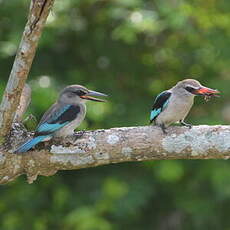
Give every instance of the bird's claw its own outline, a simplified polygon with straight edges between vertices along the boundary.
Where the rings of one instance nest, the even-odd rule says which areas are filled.
[[[192,125],[185,122],[181,120],[180,123],[180,124],[189,128],[190,130],[192,127]]]
[[[164,130],[162,130],[165,135],[169,134]]]
[[[74,132],[73,137],[74,141],[75,141],[83,136],[86,131],[84,130],[78,132]]]
[[[160,127],[165,135],[167,135],[166,128],[164,124],[163,124],[161,125],[160,126]]]

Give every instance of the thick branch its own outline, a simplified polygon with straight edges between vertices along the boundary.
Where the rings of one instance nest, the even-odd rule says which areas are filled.
[[[42,144],[32,151],[23,155],[19,155],[11,154],[0,151],[0,183],[5,183],[13,179],[22,174],[26,174],[30,183],[36,179],[37,175],[45,175],[47,176],[55,174],[58,170],[70,170],[91,167],[113,163],[132,161],[143,161],[152,160],[175,159],[229,159],[230,155],[230,126],[197,126],[190,129],[183,127],[170,127],[166,136],[162,132],[158,127],[150,126],[143,127],[115,128],[111,129],[91,131],[87,132],[80,138],[75,141],[70,138],[65,144],[58,140],[54,140],[46,144]],[[22,141],[17,138],[23,134],[19,126],[15,126],[18,127],[12,134],[10,142],[13,144],[12,148],[15,148],[18,143]],[[14,139],[17,142],[13,143]]]
[[[31,0],[30,10],[27,23],[24,30],[22,37],[15,59],[10,75],[3,97],[2,102],[0,108],[0,137],[7,135],[11,127],[11,125],[15,116],[15,112],[19,103],[22,91],[30,69],[36,50],[37,46],[41,33],[46,21],[48,15],[53,4],[54,0]]]

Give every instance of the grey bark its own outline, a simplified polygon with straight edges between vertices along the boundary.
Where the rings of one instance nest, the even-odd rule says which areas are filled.
[[[27,23],[24,30],[22,37],[15,59],[10,75],[3,97],[0,107],[0,137],[4,137],[8,134],[15,116],[15,113],[20,100],[21,94],[25,84],[35,53],[40,36],[51,8],[53,4],[54,0],[31,0],[30,8]]]
[[[35,150],[29,152],[22,155],[11,154],[9,150],[15,148],[28,137],[28,134],[21,128],[19,124],[15,124],[8,143],[4,146],[6,150],[0,150],[0,183],[3,184],[13,180],[21,174],[26,174],[30,184],[40,175],[49,176],[54,174],[59,170],[71,170],[115,163],[131,161],[144,161],[155,160],[178,159],[229,159],[230,155],[230,126],[196,126],[191,129],[184,127],[168,127],[168,135],[164,135],[159,127],[149,126],[115,128],[104,130],[88,131],[80,138],[74,141],[74,136],[64,140],[57,139],[38,145]]]

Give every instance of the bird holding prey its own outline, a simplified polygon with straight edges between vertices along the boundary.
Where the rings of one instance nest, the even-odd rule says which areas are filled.
[[[200,95],[204,96],[206,100],[213,96],[217,96],[218,92],[220,91],[212,89],[202,86],[197,80],[191,79],[186,79],[178,82],[175,86],[168,90],[164,91],[157,96],[154,102],[151,112],[150,119],[150,123],[154,122],[157,125],[161,127],[162,131],[166,134],[166,128],[170,125],[176,122],[180,122],[180,124],[186,126],[190,128],[193,126],[184,122],[184,118],[185,119],[189,112],[192,106],[196,95]]]
[[[86,107],[85,102],[89,100],[99,102],[103,102],[106,100],[99,99],[92,96],[108,96],[102,93],[90,90],[80,85],[70,85],[62,90],[56,103],[52,105],[49,109],[43,116],[35,131],[34,137],[23,144],[13,152],[17,153],[21,153],[25,152],[29,150],[37,144],[43,141],[47,141],[53,137],[65,137],[73,134],[75,128],[79,126],[85,117],[86,111]]]

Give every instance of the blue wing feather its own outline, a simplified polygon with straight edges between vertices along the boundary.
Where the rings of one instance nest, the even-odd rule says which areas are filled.
[[[57,110],[53,112],[51,117],[45,121],[48,123],[52,123],[56,120],[64,113],[72,106],[70,105],[66,105]]]
[[[160,93],[156,98],[154,102],[153,108],[152,108],[150,116],[150,122],[151,122],[156,119],[159,114],[166,108],[169,102],[169,99],[171,95],[171,92],[167,91],[163,91],[165,92]]]
[[[36,132],[42,133],[42,132],[46,133],[44,132],[54,132],[63,127],[70,122],[61,123],[63,124],[58,123],[50,124],[46,122],[46,123],[41,124],[37,129]]]
[[[150,120],[154,120],[160,113],[161,112],[161,108],[157,109],[155,109],[151,111]]]

